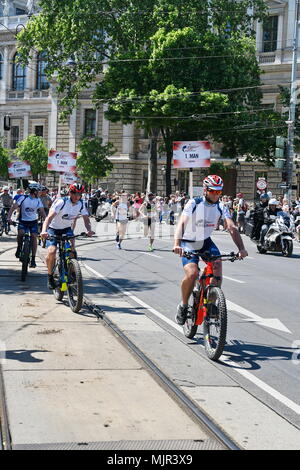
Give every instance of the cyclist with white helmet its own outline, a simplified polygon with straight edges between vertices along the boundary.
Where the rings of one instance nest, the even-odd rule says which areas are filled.
[[[223,182],[222,178],[216,175],[208,175],[203,182],[203,197],[199,197],[189,200],[182,213],[176,229],[173,251],[181,256],[185,275],[181,284],[181,288],[182,300],[177,309],[176,320],[178,324],[184,325],[188,311],[188,302],[198,275],[198,268],[199,256],[194,256],[190,259],[183,257],[183,252],[199,250],[199,254],[207,252],[213,255],[219,255],[220,251],[211,238],[211,234],[217,226],[220,217],[226,221],[227,228],[232,238],[238,249],[240,258],[245,258],[248,254],[244,247],[242,239],[231,217],[229,210],[219,201],[223,188]],[[213,263],[213,273],[218,279],[215,280],[216,285],[221,285],[222,271],[222,262],[218,260]]]
[[[28,185],[29,194],[20,196],[13,204],[8,214],[8,223],[12,224],[11,217],[13,212],[17,209],[19,210],[18,234],[17,241],[18,245],[15,255],[18,259],[20,257],[23,237],[26,230],[29,229],[32,239],[32,256],[30,266],[31,268],[35,268],[36,264],[35,260],[37,248],[38,224],[38,215],[40,214],[42,218],[46,217],[42,202],[39,198],[41,187],[40,183],[33,182]]]
[[[91,229],[91,225],[88,211],[86,205],[82,200],[82,196],[85,190],[83,185],[79,183],[70,184],[69,191],[69,196],[56,199],[52,205],[43,225],[41,236],[45,239],[52,236],[66,234],[72,236],[73,232],[72,227],[75,220],[82,214],[88,237],[94,235],[94,233]],[[46,260],[48,271],[48,285],[49,289],[55,289],[55,282],[52,274],[56,256],[57,242],[54,238],[47,241],[48,247],[48,252]],[[72,240],[73,251],[75,251],[75,247],[74,240]]]

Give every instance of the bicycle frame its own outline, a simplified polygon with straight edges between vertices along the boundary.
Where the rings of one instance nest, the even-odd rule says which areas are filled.
[[[207,313],[207,302],[206,295],[207,287],[211,285],[211,282],[214,277],[213,272],[213,262],[207,262],[202,274],[199,276],[200,292],[200,297],[198,306],[197,311],[195,325],[199,326],[202,324]]]
[[[54,266],[53,271],[54,272],[57,265],[58,265],[60,276],[61,291],[63,292],[67,291],[68,276],[67,274],[68,270],[67,267],[70,260],[71,246],[69,240],[64,239],[60,239],[58,243],[59,255],[57,261]]]

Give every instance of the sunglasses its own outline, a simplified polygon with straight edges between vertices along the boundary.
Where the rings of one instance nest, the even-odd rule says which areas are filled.
[[[222,194],[222,190],[215,190],[207,189],[207,192],[217,195],[221,195]]]

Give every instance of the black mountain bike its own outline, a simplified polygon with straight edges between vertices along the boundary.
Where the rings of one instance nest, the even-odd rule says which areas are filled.
[[[29,264],[32,251],[33,242],[33,238],[31,234],[30,233],[30,229],[26,228],[24,233],[22,242],[20,255],[19,259],[22,264],[21,277],[21,281],[25,282],[26,278]]]
[[[58,252],[55,264],[52,272],[56,286],[53,293],[57,301],[62,301],[63,298],[66,291],[67,292],[69,305],[73,312],[77,313],[81,310],[83,303],[83,281],[80,266],[72,249],[70,240],[82,236],[86,236],[85,232],[80,234],[71,236],[66,234],[60,235],[54,235],[48,238],[58,242]]]

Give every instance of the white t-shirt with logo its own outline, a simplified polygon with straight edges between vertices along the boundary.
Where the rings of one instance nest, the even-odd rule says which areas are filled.
[[[38,218],[38,209],[42,208],[44,207],[42,201],[38,198],[34,198],[30,196],[21,196],[15,201],[20,207],[20,220],[26,222],[32,222],[37,220]]]
[[[188,222],[185,228],[182,238],[185,247],[190,250],[201,249],[204,241],[205,240],[210,237],[213,231],[217,226],[220,216],[224,219],[232,217],[227,207],[224,206],[222,202],[211,204],[207,202],[205,198],[198,198],[198,205],[195,199],[191,199],[185,206],[182,213],[183,215],[188,217]]]
[[[61,198],[56,199],[52,205],[50,209],[55,211],[56,215],[52,220],[50,224],[50,228],[60,230],[71,227],[72,223],[76,218],[77,216],[82,215],[89,215],[86,205],[84,201],[80,200],[75,204],[72,203],[69,197],[67,199]]]

